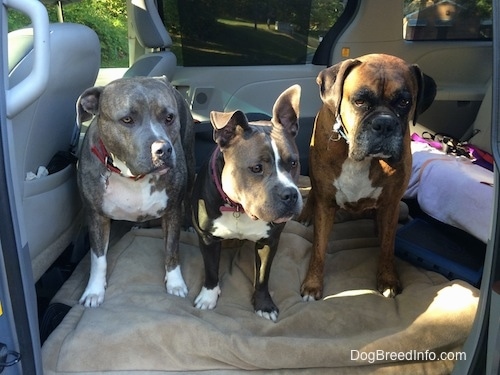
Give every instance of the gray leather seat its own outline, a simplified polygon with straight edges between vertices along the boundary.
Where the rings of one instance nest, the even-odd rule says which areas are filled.
[[[26,178],[29,172],[36,173],[40,166],[47,167],[59,151],[66,152],[70,150],[75,129],[75,104],[80,94],[87,88],[93,86],[100,67],[100,44],[96,33],[86,26],[68,23],[49,24],[50,65],[47,89],[32,103],[27,106],[11,119],[14,148],[12,157],[15,161],[18,184],[22,199],[22,215],[32,261],[34,278],[36,282],[40,277],[72,241],[80,227],[82,207],[76,183],[76,167],[61,157],[58,163],[52,163],[51,174],[30,180]],[[8,40],[9,86],[13,87],[27,77],[33,68],[33,30],[29,27],[9,33]]]
[[[125,73],[123,77],[140,76],[147,76],[151,77],[165,75],[170,81],[177,65],[177,60],[175,55],[170,49],[172,46],[172,40],[161,20],[155,0],[136,0],[131,2],[129,9],[129,15],[133,33],[134,33],[139,43],[147,52],[137,59]]]

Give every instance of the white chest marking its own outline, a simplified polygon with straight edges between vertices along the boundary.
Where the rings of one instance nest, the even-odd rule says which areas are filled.
[[[381,193],[383,187],[374,187],[369,177],[370,167],[372,158],[367,158],[360,162],[349,159],[346,159],[342,167],[340,176],[335,180],[333,184],[337,190],[335,198],[338,205],[342,208],[347,203],[354,203],[358,201],[362,198],[370,198],[377,199]]]
[[[225,239],[245,239],[255,241],[268,237],[268,232],[270,228],[269,223],[259,220],[254,220],[246,214],[240,214],[240,216],[236,218],[233,214],[233,212],[223,212],[221,217],[217,218],[213,223],[214,229],[213,235]]]
[[[157,217],[161,216],[163,210],[167,207],[168,197],[165,190],[156,190],[152,191],[152,184],[148,175],[137,181],[119,175],[111,172],[107,181],[107,185],[103,197],[103,210],[106,215],[115,220],[121,220],[136,221],[142,217]]]

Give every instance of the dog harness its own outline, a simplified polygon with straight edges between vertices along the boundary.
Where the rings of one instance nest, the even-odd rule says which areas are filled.
[[[218,156],[221,152],[220,148],[218,145],[211,156],[210,164],[211,172],[212,179],[215,184],[218,191],[222,199],[224,200],[225,204],[219,207],[220,212],[233,212],[234,217],[239,217],[240,213],[244,213],[244,209],[242,205],[231,200],[224,191],[219,177],[216,168],[216,161]]]
[[[120,174],[121,176],[129,178],[137,181],[145,176],[144,174],[139,175],[135,176],[127,176],[123,175],[120,169],[113,164],[113,159],[109,154],[104,144],[99,137],[99,142],[91,148],[91,152],[106,166],[107,170],[111,172]]]

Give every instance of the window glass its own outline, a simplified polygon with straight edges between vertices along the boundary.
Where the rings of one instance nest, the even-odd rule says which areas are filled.
[[[29,18],[27,16],[16,10],[10,9],[8,9],[8,30],[9,32],[25,27],[29,26],[31,22]]]
[[[161,4],[165,23],[174,41],[175,51],[180,64],[186,66],[223,66],[304,64],[310,61],[322,37],[340,16],[343,10],[343,1],[313,0],[163,0]]]
[[[58,9],[57,2],[47,0],[43,2],[47,9],[50,22],[58,22],[61,14],[65,22],[70,22],[83,24],[93,29],[98,35],[101,45],[101,63],[102,67],[128,67],[128,40],[127,33],[126,0],[90,0],[71,2],[66,2],[62,9]],[[8,26],[9,32],[30,25],[30,21],[28,17],[17,11],[11,10],[8,15]]]
[[[491,40],[492,36],[492,0],[458,0],[454,1],[448,0],[404,0],[403,35],[404,39],[413,41],[420,40]]]

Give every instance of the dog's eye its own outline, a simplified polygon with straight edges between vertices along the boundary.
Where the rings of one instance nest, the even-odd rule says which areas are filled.
[[[296,160],[292,160],[290,163],[291,168],[294,169],[298,167],[298,162]]]
[[[407,99],[400,99],[398,103],[398,106],[402,108],[403,108],[407,107],[410,103],[411,102]]]
[[[359,107],[361,107],[365,105],[366,103],[366,101],[362,99],[358,99],[354,101],[354,104]]]
[[[126,116],[121,119],[121,122],[126,125],[130,125],[134,122],[132,117],[130,116]]]
[[[263,168],[261,164],[257,164],[255,165],[250,167],[251,172],[257,174],[262,173],[263,169]]]
[[[166,115],[165,120],[165,124],[168,125],[172,124],[174,120],[175,116],[172,114],[170,113]]]

